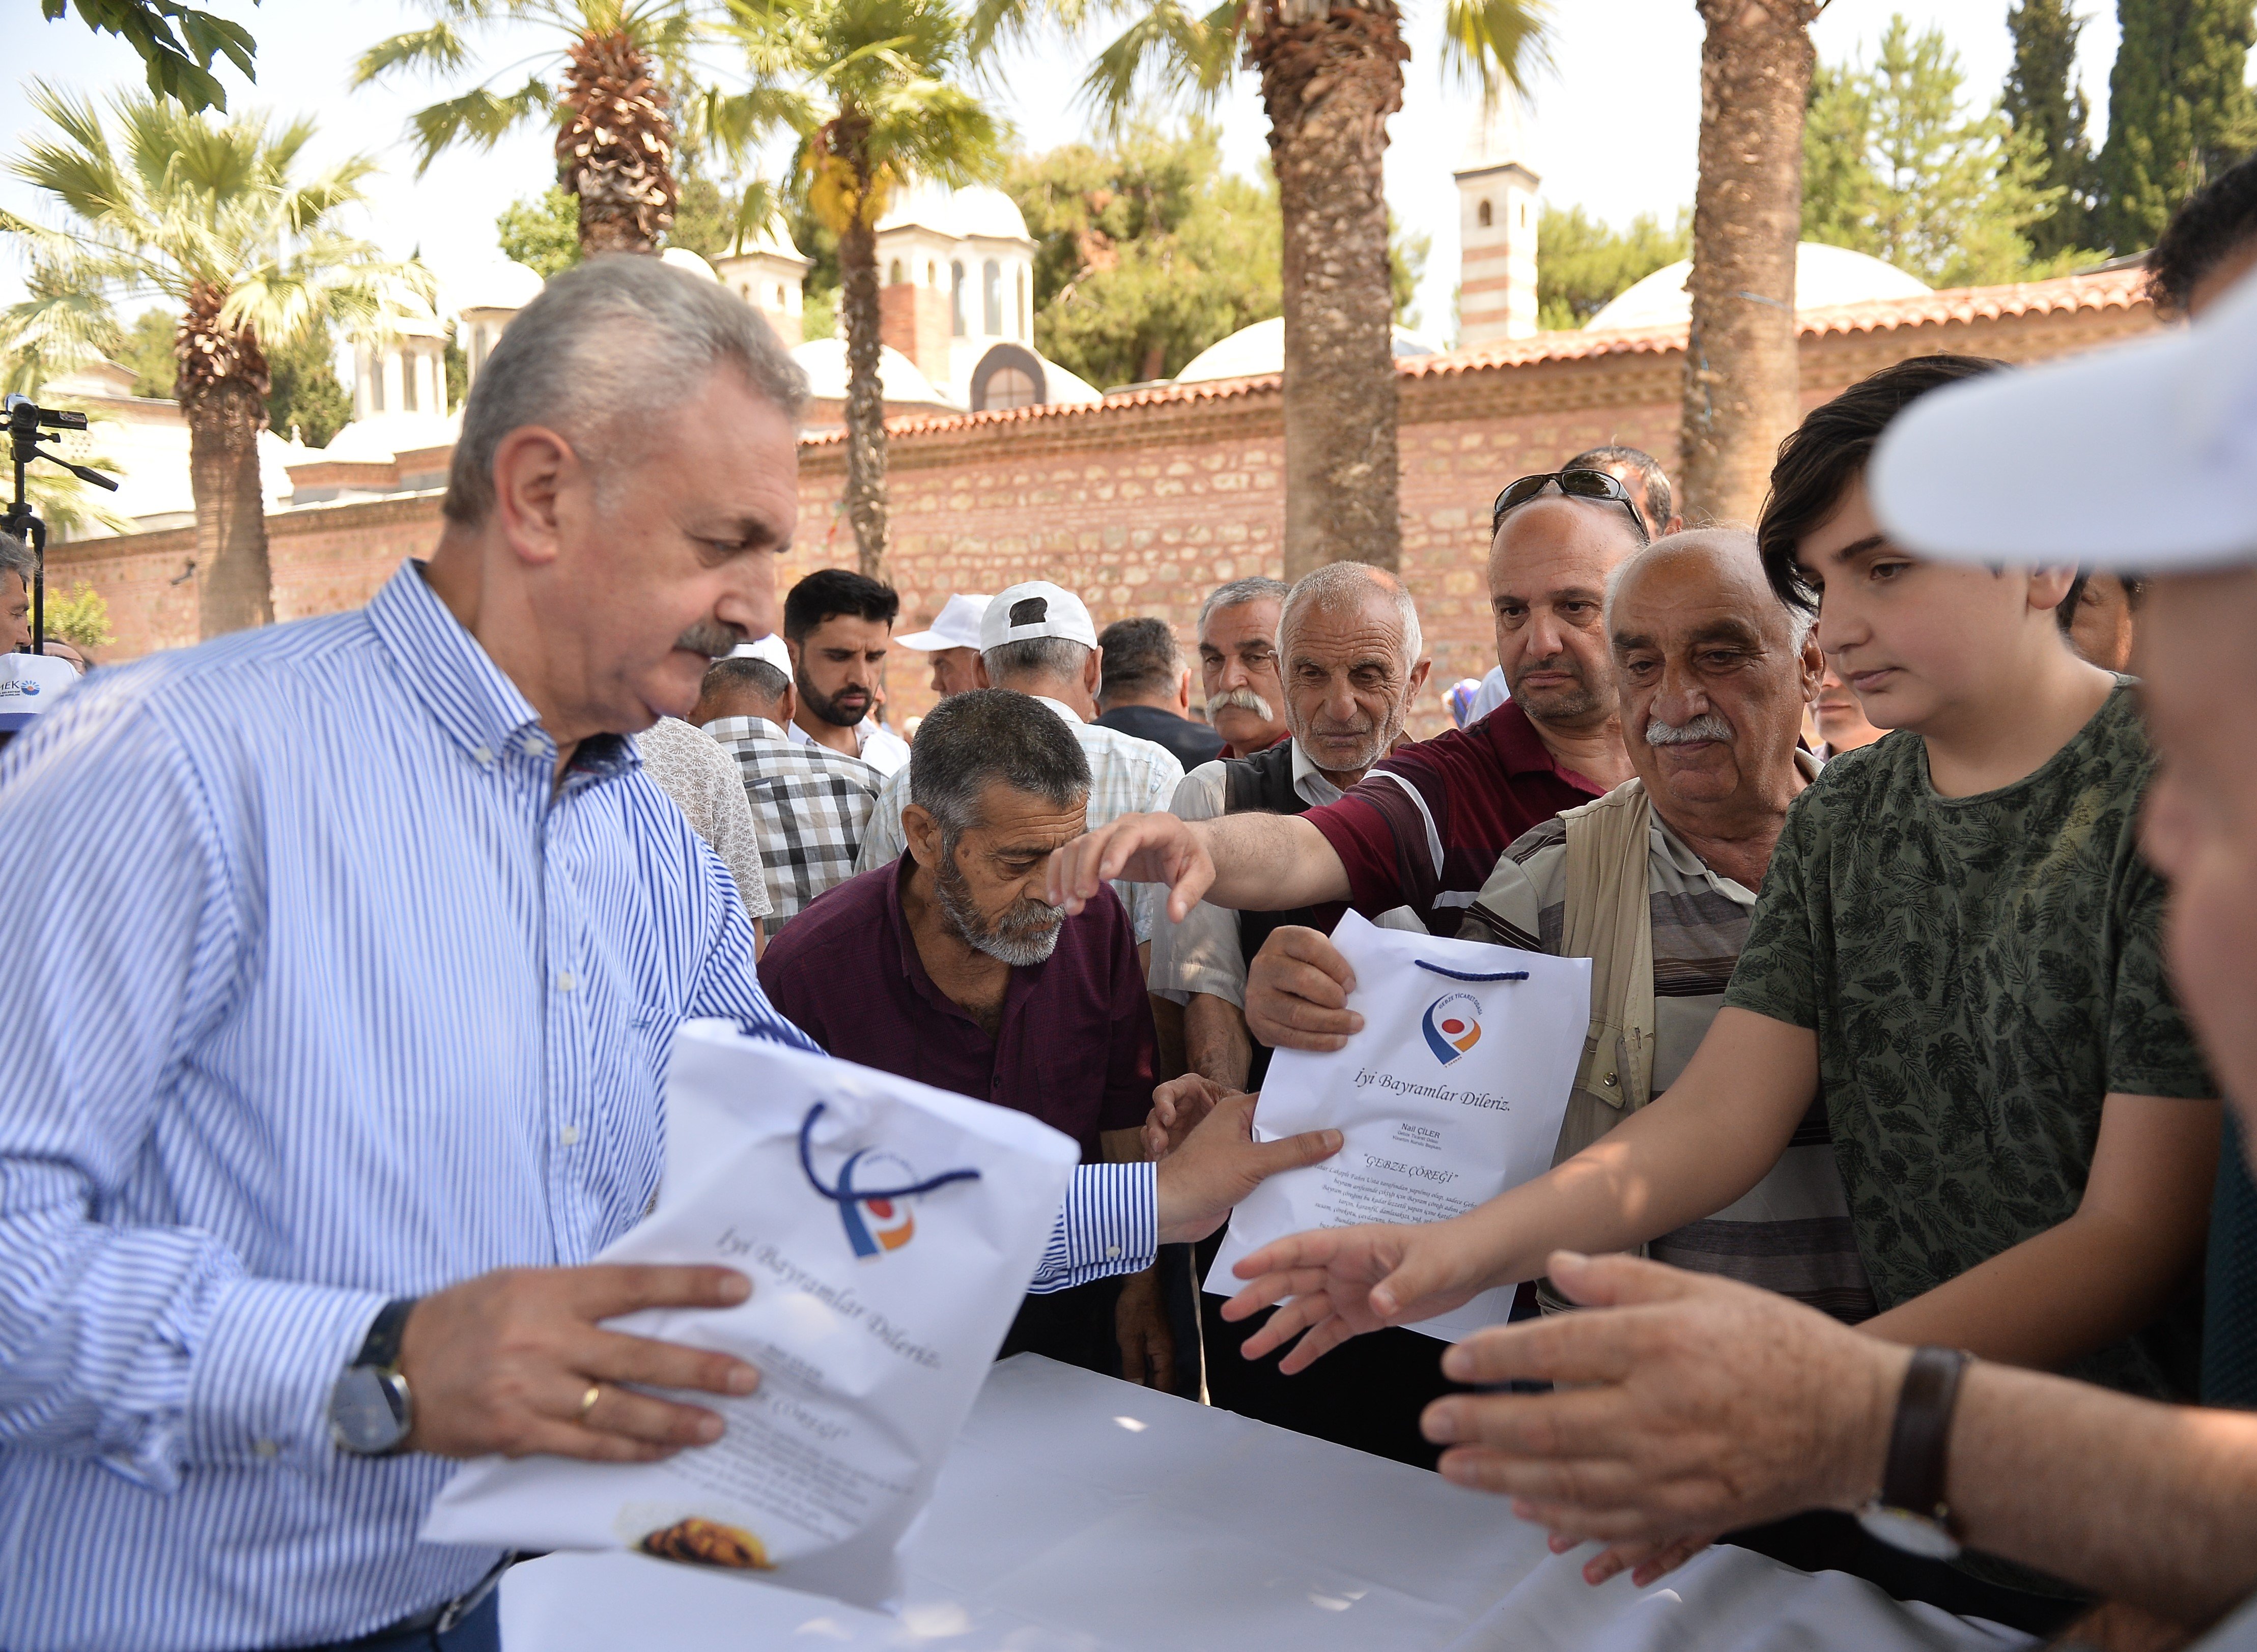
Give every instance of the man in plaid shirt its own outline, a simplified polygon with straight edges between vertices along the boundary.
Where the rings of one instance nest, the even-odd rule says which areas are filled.
[[[792,743],[785,733],[792,715],[793,684],[789,674],[764,658],[739,655],[716,661],[706,675],[693,720],[736,759],[757,827],[764,878],[772,910],[766,925],[771,941],[803,907],[827,889],[852,875],[883,776],[866,762],[820,745]]]

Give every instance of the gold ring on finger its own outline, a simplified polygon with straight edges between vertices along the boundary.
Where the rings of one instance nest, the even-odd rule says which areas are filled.
[[[581,1399],[577,1415],[580,1421],[585,1422],[599,1399],[602,1390],[601,1383],[591,1383]]]

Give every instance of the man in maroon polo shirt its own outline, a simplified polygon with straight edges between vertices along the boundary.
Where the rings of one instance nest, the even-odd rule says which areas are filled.
[[[1041,703],[1015,691],[987,688],[950,696],[927,715],[912,752],[909,799],[901,816],[909,849],[898,860],[840,883],[810,904],[768,950],[760,966],[763,987],[781,1012],[833,1055],[1029,1113],[1079,1140],[1085,1161],[1143,1158],[1136,1132],[1151,1107],[1155,1034],[1129,917],[1109,890],[1071,917],[1041,899],[1047,858],[1083,831],[1091,770],[1073,731]],[[1117,1278],[1028,1299],[1001,1352],[1032,1351],[1106,1373],[1147,1380],[1150,1371],[1122,1373],[1114,1318]]]

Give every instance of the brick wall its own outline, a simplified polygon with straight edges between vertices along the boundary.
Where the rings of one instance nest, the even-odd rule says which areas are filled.
[[[1166,618],[1188,649],[1199,600],[1216,582],[1283,568],[1282,408],[1276,380],[1149,392],[1093,406],[899,422],[889,446],[895,578],[903,597],[903,632],[924,626],[952,590],[994,590],[1020,578],[1048,577],[1082,594],[1099,625],[1138,613]],[[1603,442],[1620,441],[1668,457],[1675,453],[1683,349],[1667,338],[1590,343],[1553,336],[1503,347],[1492,357],[1405,364],[1401,383],[1403,568],[1420,608],[1434,667],[1413,724],[1424,734],[1445,724],[1440,698],[1450,684],[1494,665],[1483,578],[1489,503],[1503,483]],[[1806,328],[1801,347],[1804,400],[1812,405],[1885,364],[1916,354],[1952,349],[2024,361],[2092,347],[2154,325],[2145,306],[2117,303],[2061,311],[1987,314],[1982,303],[1939,305],[1942,319],[1847,330]],[[436,492],[366,503],[306,506],[269,519],[278,618],[330,611],[363,602],[406,555],[427,551],[439,531]],[[195,581],[172,584],[193,554],[193,534],[180,531],[55,547],[52,578],[90,581],[109,598],[119,640],[107,657],[121,659],[195,639]],[[838,509],[844,481],[844,445],[819,436],[801,448],[799,545],[779,572],[783,585],[815,567],[853,563],[853,533]],[[888,676],[893,720],[921,713],[931,700],[923,657],[898,649]]]

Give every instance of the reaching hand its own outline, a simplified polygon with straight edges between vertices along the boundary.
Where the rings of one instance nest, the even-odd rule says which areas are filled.
[[[1489,1285],[1478,1252],[1454,1220],[1420,1225],[1375,1225],[1305,1232],[1269,1245],[1236,1263],[1233,1271],[1250,1282],[1220,1310],[1227,1320],[1240,1321],[1273,1304],[1283,1303],[1267,1324],[1242,1345],[1247,1359],[1260,1358],[1306,1331],[1279,1367],[1288,1374],[1305,1368],[1325,1352],[1355,1335],[1428,1318],[1459,1307]]]
[[[1192,1131],[1206,1118],[1217,1103],[1228,1097],[1239,1094],[1199,1073],[1188,1073],[1159,1085],[1154,1091],[1154,1105],[1143,1129],[1142,1141],[1148,1157],[1157,1162],[1181,1146]]]
[[[1047,865],[1045,900],[1076,915],[1106,882],[1116,879],[1168,885],[1171,890],[1167,910],[1172,921],[1182,922],[1214,879],[1214,868],[1202,841],[1187,822],[1171,814],[1123,814],[1051,853]]]
[[[1121,1380],[1171,1393],[1175,1390],[1175,1345],[1172,1328],[1157,1267],[1126,1277],[1115,1305],[1115,1330]]]
[[[605,1265],[490,1272],[419,1300],[403,1328],[399,1362],[414,1407],[408,1448],[450,1458],[541,1453],[609,1461],[653,1461],[719,1438],[724,1424],[712,1412],[634,1393],[626,1384],[736,1395],[751,1393],[760,1380],[755,1367],[725,1354],[604,1330],[598,1322],[650,1307],[728,1308],[746,1300],[751,1281],[732,1269],[705,1266]]]
[[[1250,1126],[1257,1097],[1243,1093],[1220,1100],[1176,1150],[1157,1167],[1159,1239],[1164,1244],[1201,1239],[1220,1226],[1236,1204],[1271,1175],[1318,1163],[1338,1151],[1344,1140],[1338,1130],[1311,1132],[1266,1143],[1253,1140]]]
[[[1327,1052],[1341,1049],[1349,1035],[1362,1029],[1363,1017],[1346,1007],[1347,995],[1355,985],[1352,969],[1329,937],[1311,928],[1284,926],[1273,930],[1249,964],[1243,1009],[1250,1034],[1272,1047]]]

